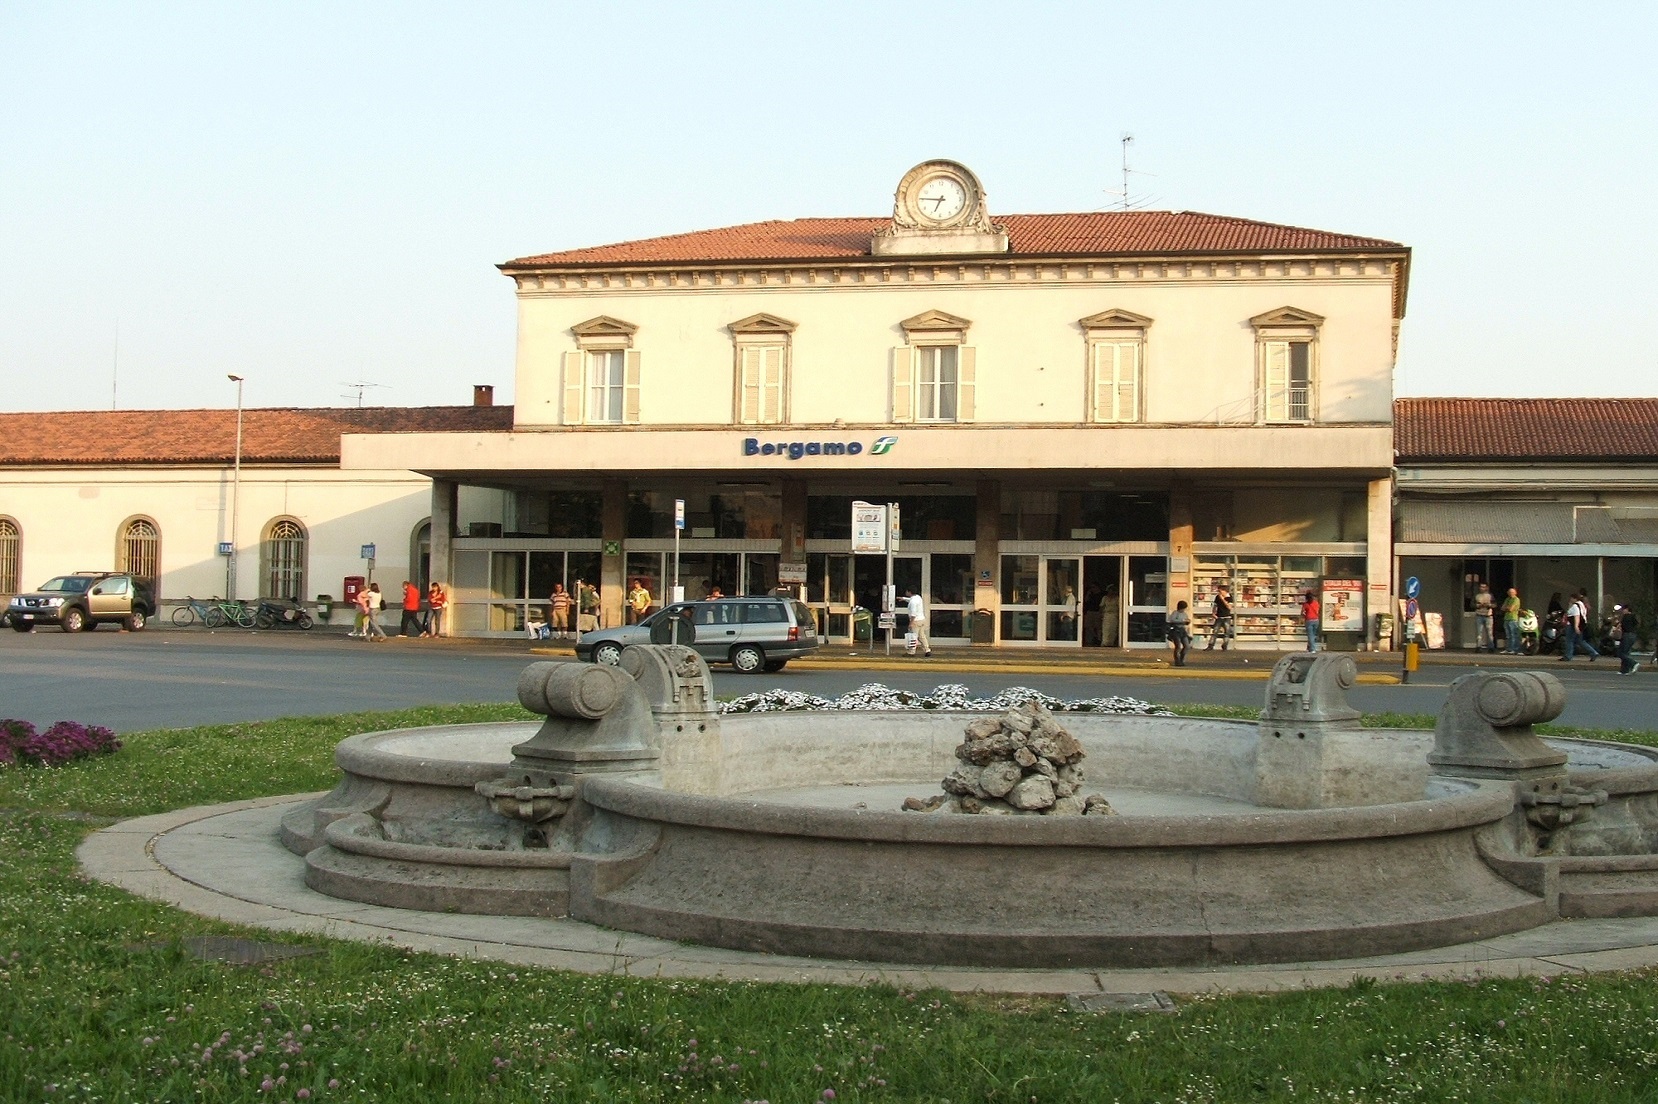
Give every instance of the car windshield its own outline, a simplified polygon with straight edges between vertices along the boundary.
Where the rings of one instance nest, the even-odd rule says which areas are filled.
[[[40,592],[73,593],[84,593],[93,582],[92,578],[81,576],[54,577],[40,588]]]

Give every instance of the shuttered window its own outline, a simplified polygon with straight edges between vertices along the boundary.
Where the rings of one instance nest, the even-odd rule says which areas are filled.
[[[615,349],[611,350],[590,350],[584,353],[584,377],[585,407],[583,420],[589,424],[634,424],[640,420],[640,353],[631,351]]]
[[[739,402],[738,419],[741,424],[776,424],[784,421],[785,371],[788,350],[785,344],[746,344],[739,347]]]
[[[894,422],[972,422],[976,413],[976,348],[962,345],[922,345],[894,348],[892,406]]]
[[[1262,343],[1264,362],[1264,415],[1267,422],[1302,422],[1311,420],[1312,364],[1312,346],[1310,341],[1268,340]]]
[[[1140,384],[1143,341],[1135,340],[1106,340],[1091,343],[1092,355],[1091,421],[1105,423],[1136,422],[1140,420]]]

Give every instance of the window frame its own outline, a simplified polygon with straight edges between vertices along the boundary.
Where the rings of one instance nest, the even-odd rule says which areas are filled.
[[[308,578],[309,532],[300,520],[289,515],[281,515],[270,520],[262,530],[260,548],[260,593],[262,597],[283,599],[294,598],[305,601]],[[297,536],[277,536],[278,529],[285,526],[292,527]],[[277,581],[279,574],[293,584],[284,588]]]
[[[1319,336],[1325,318],[1303,309],[1288,306],[1253,317],[1250,321],[1255,331],[1256,423],[1263,425],[1314,424],[1318,419],[1320,349]],[[1299,366],[1304,379],[1297,383],[1296,352],[1303,350],[1303,364]],[[1301,393],[1300,403],[1296,401],[1298,389]]]
[[[149,584],[152,590],[156,589],[161,573],[161,551],[162,533],[159,524],[150,515],[134,515],[125,519],[117,528],[115,561],[119,572],[128,574]],[[140,563],[134,565],[134,548],[148,546],[148,551],[139,557]],[[133,533],[138,526],[148,526],[149,534]],[[148,565],[152,570],[147,572],[137,569]]]
[[[798,323],[761,312],[732,323],[727,327],[733,339],[733,394],[732,423],[738,425],[772,425],[788,423],[791,419],[792,367],[792,336]],[[775,358],[775,380],[767,380],[772,368],[766,361]],[[754,397],[752,415],[748,399]]]
[[[1084,377],[1086,382],[1085,418],[1091,424],[1136,424],[1146,420],[1147,343],[1153,319],[1120,309],[1112,309],[1079,319],[1079,325],[1083,328],[1086,360]],[[1126,389],[1121,355],[1125,349],[1132,350],[1133,363],[1127,372]],[[1111,378],[1107,384],[1101,362],[1108,352],[1112,355]],[[1125,389],[1128,393],[1127,412],[1122,401]],[[1102,402],[1102,396],[1108,396],[1110,402]]]
[[[0,514],[0,595],[12,595],[18,593],[21,585],[21,560],[23,532],[21,524],[12,516]]]
[[[639,328],[634,324],[607,316],[598,316],[570,328],[577,349],[563,355],[563,366],[561,423],[568,425],[597,425],[606,426],[639,424],[641,417],[641,354],[631,346]],[[612,417],[608,408],[612,395],[603,394],[605,410],[595,411],[595,394],[619,387],[616,399],[620,416]],[[595,380],[595,367],[604,364],[607,375],[613,366],[620,377],[619,385],[610,381],[600,384]]]
[[[906,343],[893,349],[890,422],[938,425],[969,424],[976,420],[976,348],[965,341],[970,320],[936,310],[930,310],[900,322]],[[955,349],[954,415],[946,418],[940,414],[937,400],[944,384],[937,376],[929,383],[923,381],[923,361],[930,359],[939,360],[943,355],[935,351],[946,347]],[[933,414],[921,417],[920,392],[924,386],[932,388],[934,400]]]

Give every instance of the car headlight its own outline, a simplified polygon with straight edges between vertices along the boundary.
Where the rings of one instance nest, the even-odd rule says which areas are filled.
[[[64,599],[60,597],[47,598],[46,605],[51,608],[56,608],[61,607],[64,603]]]

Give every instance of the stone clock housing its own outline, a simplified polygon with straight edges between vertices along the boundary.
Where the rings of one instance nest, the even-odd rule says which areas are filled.
[[[932,159],[911,169],[901,180],[896,191],[892,224],[876,231],[871,240],[871,253],[876,255],[1003,254],[1010,250],[1007,229],[990,221],[984,190],[975,174],[959,162]]]

